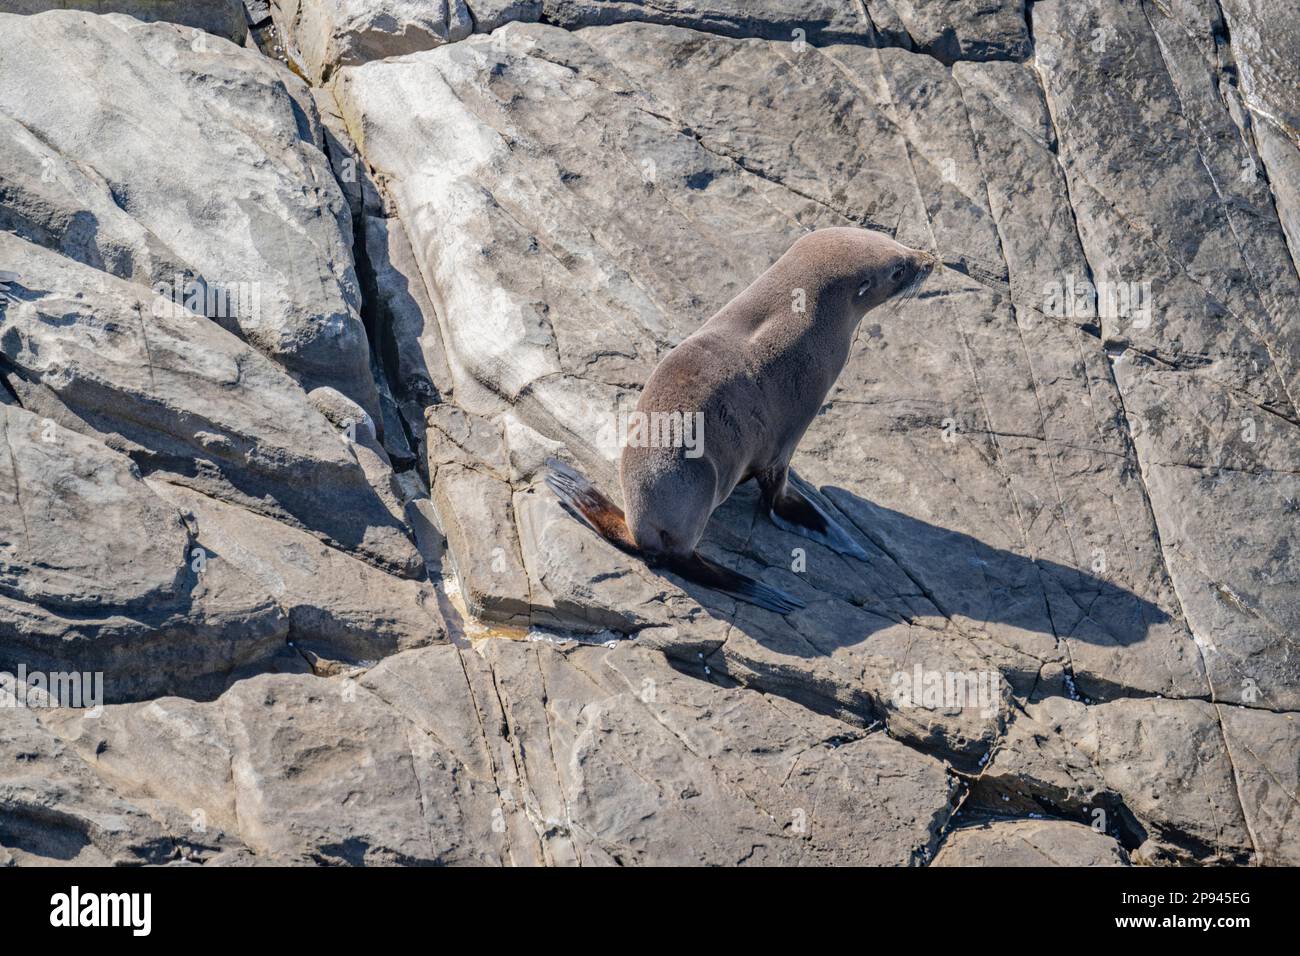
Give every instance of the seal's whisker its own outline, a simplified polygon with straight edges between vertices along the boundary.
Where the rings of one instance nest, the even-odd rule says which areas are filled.
[[[927,273],[918,273],[900,292],[896,294],[896,300],[900,305],[905,303],[916,297],[922,284],[927,277]]]

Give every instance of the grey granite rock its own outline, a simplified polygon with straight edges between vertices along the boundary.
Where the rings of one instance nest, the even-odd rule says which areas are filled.
[[[430,298],[404,226],[399,220],[366,215],[363,223],[366,256],[375,291],[372,306],[375,312],[376,348],[383,358],[383,369],[390,370],[394,388],[394,400],[401,416],[400,426],[410,433],[418,445],[414,452],[419,458],[428,458],[423,444],[426,407],[453,399],[454,386],[443,347],[436,307]]]
[[[634,21],[676,26],[723,36],[769,40],[789,45],[797,54],[812,44],[854,43],[915,49],[950,64],[955,61],[1024,60],[1031,48],[1022,0],[872,0],[856,3],[821,0],[798,3],[783,0],[523,0],[273,0],[271,11],[277,26],[288,41],[288,54],[313,81],[326,81],[338,68],[433,49],[477,33],[489,33],[512,22],[541,22],[572,30]]]
[[[512,504],[511,486],[503,471],[504,460],[484,451],[485,457],[472,457],[461,444],[500,451],[500,437],[496,424],[445,405],[429,408],[429,473],[431,477],[431,498],[440,527],[447,538],[450,555],[469,612],[476,617],[507,624],[527,625],[530,619],[529,584],[523,564]]]
[[[1199,642],[1215,699],[1281,710],[1300,710],[1300,668],[1294,658],[1293,636],[1300,625],[1300,558],[1293,546],[1300,524],[1300,428],[1215,385],[1204,374],[1163,369],[1156,364],[1126,356],[1114,366],[1125,395],[1126,409],[1180,605]]]
[[[247,21],[250,26],[263,26],[270,18],[270,0],[244,0]]]
[[[646,3],[635,0],[542,0],[541,21],[569,29],[636,21],[678,26],[721,35],[810,43],[863,42],[871,35],[870,23],[860,5],[827,0],[793,3],[788,0],[662,0]]]
[[[39,785],[0,759],[0,800],[9,804],[0,839],[40,863],[79,851],[83,860],[153,858],[182,849],[200,859],[236,863],[248,850],[265,862],[379,864],[446,863],[834,863],[919,864],[933,854],[957,786],[942,764],[878,733],[867,735],[751,691],[728,690],[678,674],[653,650],[492,641],[479,653],[443,644],[392,657],[359,679],[270,674],[242,682],[209,704],[172,698],[109,707],[96,719],[70,711],[21,713],[30,768],[45,775]],[[40,839],[15,839],[45,805],[82,797],[63,830],[39,829]],[[115,833],[102,833],[101,807],[114,809]]]
[[[343,116],[366,133],[359,147],[390,193],[439,299],[457,403],[484,417],[510,413],[548,441],[563,443],[598,482],[613,492],[614,420],[663,350],[760,272],[804,226],[850,221],[899,222],[918,246],[936,242],[951,267],[923,303],[869,323],[797,462],[874,549],[875,560],[858,566],[752,520],[748,491],[718,513],[712,547],[821,602],[797,621],[781,622],[702,592],[678,603],[673,588],[533,501],[531,474],[515,479],[517,520],[507,548],[489,525],[451,545],[510,553],[519,534],[530,579],[495,577],[501,601],[532,604],[536,621],[594,628],[668,626],[696,652],[697,600],[734,625],[712,663],[742,680],[864,722],[886,713],[901,648],[919,649],[924,671],[996,671],[1027,694],[1044,662],[1073,660],[1074,678],[1099,698],[1132,688],[1177,695],[1206,693],[1199,652],[1174,606],[1148,504],[1118,413],[1123,404],[1092,334],[1043,313],[1039,291],[1054,269],[1051,248],[1086,266],[1076,239],[1058,232],[1071,224],[1066,189],[1051,149],[1050,121],[1031,72],[1017,64],[962,64],[959,84],[932,57],[848,45],[804,53],[800,61],[769,45],[638,23],[572,33],[516,24],[418,57],[342,70],[333,84]],[[954,714],[912,732],[975,761],[997,733]],[[838,122],[806,131],[818,146],[793,158],[765,133],[821,106],[826,90],[834,91]],[[982,170],[1013,163],[1030,172],[1036,199],[1053,211],[1034,221],[1013,204],[1014,183],[1003,180],[1001,201],[991,201]],[[519,91],[557,88],[545,123]],[[981,104],[1020,91],[1020,119]],[[708,84],[707,76],[755,76],[756,90]],[[878,96],[864,98],[846,76],[878,76]],[[975,133],[942,118],[968,110],[982,117]],[[420,90],[445,90],[437,111]],[[957,474],[968,503],[949,495]],[[909,149],[926,159],[914,175]],[[1055,225],[1053,247],[1036,239]],[[729,123],[740,110],[754,126]],[[1099,552],[1105,573],[1089,572]],[[921,188],[942,198],[927,206]]]
[[[1250,128],[1260,159],[1244,158],[1241,175],[1248,177],[1266,175],[1290,246],[1293,260],[1300,264],[1300,106],[1294,91],[1300,83],[1300,21],[1294,3],[1279,6],[1266,0],[1225,0],[1222,6],[1224,28],[1215,35],[1228,35],[1228,50],[1219,50],[1220,60],[1227,60],[1238,69],[1243,103],[1251,114],[1251,122],[1239,117],[1238,124]]]
[[[1300,747],[1300,721],[1294,713],[1274,713],[1251,708],[1220,706],[1218,710],[1228,754],[1232,762],[1242,808],[1256,851],[1258,862],[1264,865],[1295,866],[1300,859],[1300,834],[1295,815],[1295,795],[1300,784],[1300,770],[1295,756]]]
[[[0,671],[101,673],[103,700],[132,700],[167,692],[214,693],[238,669],[263,665],[283,646],[288,622],[273,598],[233,565],[206,559],[194,531],[178,509],[149,489],[129,459],[95,441],[20,408],[0,407],[0,429],[6,454],[0,485],[0,522],[4,573],[0,585]]]
[[[39,721],[36,710],[5,710],[5,733],[0,736],[0,841],[6,848],[7,865],[74,865],[97,866],[167,862],[182,850],[176,838],[146,810],[124,798],[96,775],[80,756]],[[180,845],[189,843],[186,833]]]
[[[368,662],[406,649],[446,639],[446,629],[435,590],[430,584],[394,576],[287,525],[172,483],[149,481],[158,495],[192,516],[197,529],[196,545],[204,549],[210,561],[227,562],[273,597],[288,621],[287,640],[299,650]]]
[[[1049,1],[1032,6],[1037,63],[1060,144],[1060,158],[1070,185],[1072,203],[1094,282],[1148,284],[1151,315],[1117,313],[1100,319],[1105,336],[1151,354],[1178,369],[1190,368],[1295,421],[1300,385],[1300,330],[1289,312],[1300,286],[1264,177],[1242,175],[1243,164],[1254,158],[1233,114],[1216,88],[1212,66],[1184,25],[1152,5]],[[1106,78],[1105,84],[1092,81],[1093,70]]]
[[[96,14],[120,13],[145,22],[164,22],[207,32],[239,44],[243,42],[248,31],[244,5],[240,0],[5,0],[4,13],[31,15],[53,10],[66,10]],[[192,32],[191,41],[200,42]]]
[[[13,273],[0,345],[6,379],[25,407],[66,427],[98,438],[134,458],[141,468],[295,525],[400,575],[419,575],[422,565],[395,503],[384,501],[383,485],[390,477],[373,462],[368,476],[359,443],[353,450],[345,433],[334,428],[285,372],[220,326],[142,288],[1,232],[0,248]]]
[[[149,287],[167,288],[177,277],[193,271],[187,262],[115,202],[108,184],[91,167],[63,162],[59,153],[17,120],[0,112],[0,151],[4,151],[0,179],[4,199],[0,203],[0,223],[7,232],[123,279]]]
[[[126,16],[57,11],[33,17],[2,15],[5,41],[0,47],[0,113],[23,126],[47,148],[38,171],[45,186],[80,181],[79,189],[93,188],[139,225],[135,254],[147,259],[159,254],[189,266],[185,276],[164,279],[167,293],[178,299],[194,296],[186,288],[195,281],[203,294],[200,310],[285,366],[304,386],[333,385],[371,410],[375,406],[345,206],[323,154],[320,128],[306,85],[273,60],[213,36],[196,42],[184,28],[162,23],[145,24]],[[15,201],[57,235],[61,215],[20,191]],[[109,223],[109,236],[118,239],[124,227]],[[82,216],[82,228],[94,233],[94,223]],[[42,95],[50,89],[65,89],[66,95]]]
[[[117,684],[101,717],[74,710],[20,712],[15,749],[0,752],[0,863],[78,862],[589,864],[627,863],[1144,864],[1295,863],[1297,550],[1298,193],[1294,24],[1253,0],[788,3],[452,0],[445,4],[280,0],[273,28],[294,69],[182,27],[67,12],[0,18],[0,273],[0,401],[13,465],[1,483],[0,666],[101,667]],[[782,618],[656,573],[574,522],[540,481],[547,457],[573,462],[616,498],[617,423],[658,360],[810,228],[845,223],[879,228],[945,262],[918,298],[870,314],[794,461],[801,485],[849,528],[869,560],[849,560],[771,526],[745,486],[713,516],[703,552],[799,595],[809,606]],[[262,323],[160,310],[154,290],[179,271],[213,287],[248,277],[261,281]],[[65,60],[100,76],[49,103],[28,91],[69,83]]]
[[[932,856],[956,790],[941,764],[879,733],[863,735],[833,721],[748,690],[725,690],[674,671],[653,651],[631,647],[554,649],[543,644],[519,645],[495,640],[483,648],[501,689],[515,754],[532,786],[529,798],[536,825],[555,832],[543,848],[552,863],[816,863],[918,865]]]
[[[275,0],[271,0],[271,16],[285,39],[288,56],[315,82],[326,79],[337,67],[416,52],[464,38],[473,30],[473,21],[464,0]]]
[[[1031,867],[1062,866],[1067,867],[1128,866],[1127,855],[1115,839],[1092,828],[1066,821],[1040,819],[993,821],[958,828],[949,833],[932,865],[940,867],[1026,866]]]
[[[864,0],[864,7],[873,26],[883,42],[911,46],[949,63],[956,61],[1021,60],[1030,54],[1031,46],[1025,15],[1026,0],[957,0]]]
[[[535,22],[541,19],[543,0],[466,0],[472,16],[475,32],[488,33],[507,23],[516,21]]]
[[[1238,792],[1237,772],[1218,713],[1228,708],[1197,700],[1130,699],[1089,706],[1060,697],[1049,697],[1013,722],[986,768],[973,785],[973,805],[1004,813],[1046,813],[1100,826],[1102,830],[1123,839],[1142,862],[1186,863],[1196,860],[1226,864],[1248,862],[1257,851]],[[1250,727],[1256,717],[1273,716],[1245,710],[1243,727]],[[1270,845],[1277,846],[1280,834],[1269,833]]]

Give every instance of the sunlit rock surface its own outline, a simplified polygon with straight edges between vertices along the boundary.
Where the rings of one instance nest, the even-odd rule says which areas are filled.
[[[287,63],[190,27],[74,12],[0,17],[0,413],[0,671],[102,671],[105,710],[29,707],[0,738],[0,859],[16,863],[141,862],[410,864],[849,863],[916,865],[1294,864],[1300,590],[1300,302],[1295,27],[1253,1],[813,4],[282,0],[271,7]],[[618,420],[659,360],[811,228],[864,225],[936,254],[946,266],[911,300],[871,312],[793,463],[802,484],[851,531],[870,560],[847,559],[772,526],[745,485],[713,516],[702,551],[800,597],[808,608],[783,618],[651,571],[572,520],[540,481],[547,457],[570,460],[617,500]],[[206,291],[255,282],[258,316],[208,308]],[[176,275],[206,292],[200,308],[176,304]]]

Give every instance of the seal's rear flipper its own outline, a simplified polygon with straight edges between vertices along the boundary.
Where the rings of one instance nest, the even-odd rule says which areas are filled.
[[[782,494],[771,503],[770,517],[776,526],[792,533],[800,535],[823,544],[839,554],[853,557],[864,562],[870,560],[869,555],[812,497],[806,495],[791,482],[787,484]]]
[[[639,553],[628,527],[623,512],[585,477],[575,470],[557,459],[548,459],[547,464],[549,471],[545,478],[546,483],[558,497],[560,501],[605,539],[620,549],[633,554]]]
[[[729,569],[708,560],[696,553],[685,557],[657,556],[655,563],[689,581],[719,591],[744,602],[784,615],[806,606],[804,602],[779,590],[740,573]]]

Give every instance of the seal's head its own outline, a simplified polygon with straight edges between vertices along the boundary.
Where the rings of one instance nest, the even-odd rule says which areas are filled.
[[[855,322],[871,309],[891,299],[911,297],[939,264],[934,254],[904,246],[885,234],[868,229],[849,227],[833,227],[814,231],[802,236],[789,251],[816,276],[819,295],[844,305]]]

